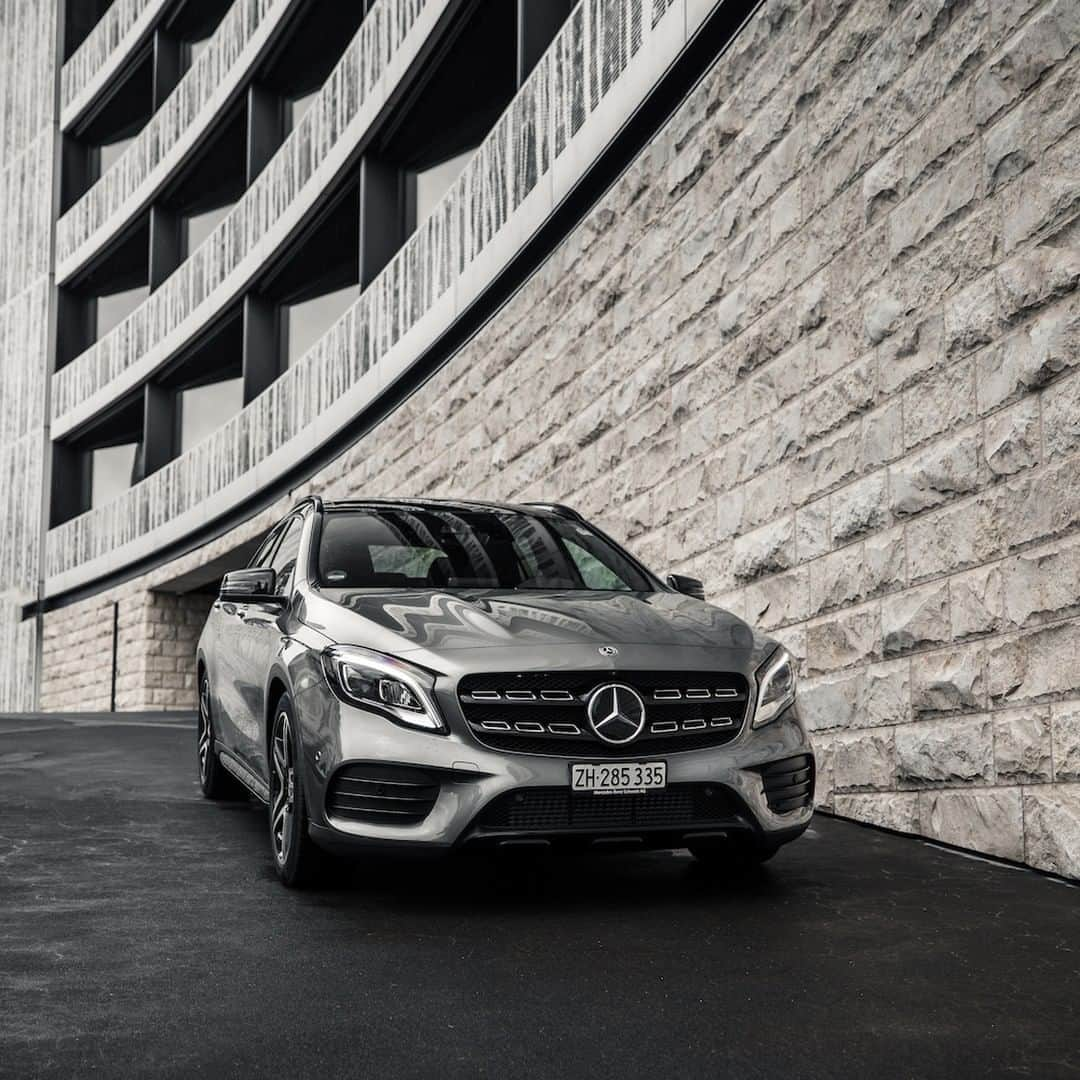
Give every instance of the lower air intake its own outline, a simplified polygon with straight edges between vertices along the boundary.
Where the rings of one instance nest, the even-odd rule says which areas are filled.
[[[343,820],[395,826],[419,824],[429,814],[439,794],[439,780],[435,774],[419,769],[401,766],[365,764],[347,764],[336,771],[327,790],[326,809],[328,817]]]
[[[800,755],[767,764],[759,768],[762,778],[765,797],[770,810],[779,815],[812,805],[813,800],[815,779],[815,767],[812,755]]]
[[[737,808],[725,790],[718,785],[684,784],[639,794],[603,795],[570,792],[568,788],[531,788],[508,792],[498,797],[482,811],[477,822],[479,828],[533,831],[580,829],[587,832],[608,828],[634,827],[656,828],[704,825],[731,819],[737,815]]]

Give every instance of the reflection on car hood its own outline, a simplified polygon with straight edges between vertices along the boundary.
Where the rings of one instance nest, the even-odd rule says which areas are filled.
[[[746,624],[728,612],[680,594],[664,592],[638,593],[603,591],[523,591],[475,590],[449,592],[438,590],[325,590],[320,595],[363,619],[364,626],[336,618],[328,619],[330,635],[340,642],[380,640],[397,651],[424,649],[432,652],[489,647],[590,644],[601,645],[631,644],[697,646],[750,650],[756,637]]]

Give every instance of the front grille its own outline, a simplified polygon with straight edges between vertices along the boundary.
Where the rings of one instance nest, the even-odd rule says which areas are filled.
[[[458,686],[461,709],[475,737],[490,748],[521,753],[563,756],[620,757],[670,753],[720,745],[731,741],[742,728],[747,702],[747,681],[740,674],[696,671],[560,672],[499,673],[464,676]],[[645,702],[646,724],[641,734],[630,743],[614,745],[598,738],[588,725],[587,699],[597,687],[612,682],[631,686]]]
[[[567,788],[531,788],[508,792],[494,799],[481,813],[476,823],[481,829],[531,831],[579,829],[585,831],[630,827],[653,828],[698,826],[726,821],[738,816],[738,809],[730,795],[719,785],[679,784],[660,790],[627,795],[599,795],[592,793],[573,793]]]
[[[355,763],[342,766],[333,776],[326,794],[326,809],[328,817],[386,825],[413,825],[423,821],[431,810],[439,794],[438,776],[424,770],[401,766]]]
[[[759,768],[762,777],[765,796],[768,806],[774,813],[781,814],[811,805],[813,801],[815,778],[815,767],[812,755],[800,755],[770,763]]]

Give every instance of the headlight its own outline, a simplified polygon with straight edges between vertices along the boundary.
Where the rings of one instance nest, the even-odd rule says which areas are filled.
[[[757,728],[769,723],[795,700],[796,690],[796,675],[794,658],[781,646],[764,663],[757,673],[758,691],[757,703],[752,727]]]
[[[341,700],[379,713],[402,725],[442,733],[447,731],[434,699],[434,679],[429,672],[388,656],[355,646],[333,646],[323,652],[323,665],[329,685]]]

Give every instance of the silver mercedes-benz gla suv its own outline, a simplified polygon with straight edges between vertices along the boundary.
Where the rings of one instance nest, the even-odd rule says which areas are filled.
[[[807,829],[813,810],[814,756],[796,704],[795,662],[781,645],[704,600],[700,581],[673,575],[662,581],[575,512],[560,505],[418,500],[324,502],[315,496],[302,502],[270,532],[247,568],[226,575],[198,645],[198,761],[202,791],[213,799],[248,791],[267,804],[272,850],[281,879],[292,886],[310,879],[329,853],[354,854],[372,850],[566,849],[580,851],[683,846],[702,859],[761,861]]]

